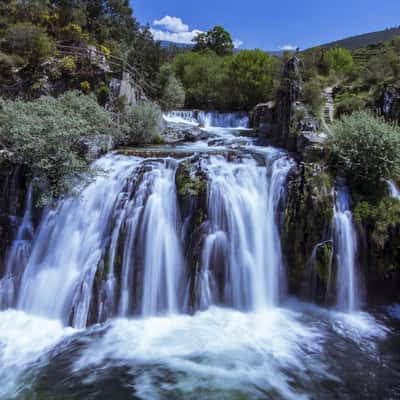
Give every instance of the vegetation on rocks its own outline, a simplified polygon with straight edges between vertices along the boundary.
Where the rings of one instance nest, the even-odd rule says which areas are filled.
[[[71,179],[77,176],[88,169],[88,160],[81,150],[79,141],[83,138],[97,135],[108,137],[114,133],[113,125],[109,115],[97,102],[94,96],[87,96],[77,92],[69,92],[58,98],[43,97],[36,101],[26,102],[20,100],[14,101],[2,101],[0,112],[0,136],[1,144],[14,153],[15,157],[28,168],[33,176],[45,181],[49,185],[48,198],[50,199],[63,194],[70,189]]]
[[[373,196],[377,189],[382,192],[380,184],[389,179],[396,179],[400,177],[400,130],[399,126],[387,123],[382,117],[378,117],[364,111],[360,111],[344,117],[333,125],[333,129],[328,142],[334,163],[344,172],[350,185],[360,193],[367,196]]]
[[[160,106],[156,103],[149,101],[142,101],[136,106],[127,108],[122,115],[121,122],[121,128],[122,139],[125,144],[133,145],[153,143],[159,137],[162,131],[162,114]]]

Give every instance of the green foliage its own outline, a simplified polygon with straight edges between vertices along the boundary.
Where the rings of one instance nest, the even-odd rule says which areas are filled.
[[[60,60],[61,62],[61,67],[63,71],[64,72],[70,74],[76,71],[76,63],[74,57],[70,56],[65,56]]]
[[[201,52],[209,50],[214,51],[217,55],[222,56],[232,54],[234,46],[230,33],[226,31],[223,27],[219,26],[215,26],[214,28],[205,33],[201,33],[197,35],[194,39],[195,45],[193,51],[197,52]]]
[[[339,118],[345,115],[349,115],[356,111],[362,111],[365,107],[365,101],[360,97],[353,94],[349,94],[342,97],[339,102],[335,106],[335,118]]]
[[[325,99],[322,92],[322,87],[320,81],[316,78],[305,83],[301,94],[302,98],[302,101],[306,104],[310,106],[311,110],[315,116],[319,116],[322,108],[325,103]]]
[[[226,60],[226,66],[227,76],[226,83],[231,90],[230,98],[235,101],[232,101],[233,108],[244,109],[251,109],[259,103],[264,102],[268,99],[271,94],[273,86],[273,76],[276,65],[271,56],[265,52],[258,50],[245,50]]]
[[[186,92],[186,106],[193,108],[228,110],[242,109],[251,110],[257,103],[266,101],[271,97],[273,89],[273,76],[277,68],[276,62],[267,54],[259,50],[244,51],[232,56],[219,57],[213,52],[194,53],[192,52],[180,54],[176,57],[172,65],[173,71],[182,82]]]
[[[89,93],[91,88],[90,82],[86,81],[84,81],[80,83],[80,87],[83,92],[85,93]]]
[[[99,86],[96,90],[96,96],[98,101],[100,105],[105,106],[109,98],[110,91],[108,86],[103,81],[103,83],[99,85]]]
[[[400,225],[400,201],[397,199],[384,197],[377,205],[364,201],[358,203],[354,210],[354,217],[357,222],[368,226],[371,233],[371,237],[375,244],[379,249],[383,249],[389,238],[389,229],[392,227],[396,227],[396,225]]]
[[[163,90],[161,101],[161,105],[164,110],[168,110],[179,109],[183,107],[185,103],[185,91],[181,82],[177,79],[175,75],[170,75]]]
[[[350,183],[361,193],[367,195],[372,195],[376,189],[383,180],[393,179],[396,181],[400,176],[400,128],[396,125],[386,123],[383,118],[374,116],[368,112],[362,111],[345,116],[334,124],[333,128],[333,132],[330,136],[328,144],[330,148],[336,164],[343,169]]]
[[[130,107],[122,114],[122,126],[121,128],[124,142],[127,144],[131,144],[138,145],[152,143],[158,138],[162,130],[162,114],[161,109],[158,104],[148,101],[143,101],[134,107]]]
[[[35,68],[55,54],[55,48],[54,41],[47,35],[43,29],[34,25],[27,23],[19,23],[8,28],[5,34],[3,45],[3,49],[8,53],[17,55],[24,59],[28,63]]]
[[[97,102],[94,97],[82,95],[77,92],[68,92],[57,99],[52,97],[43,97],[33,102],[14,101],[6,101],[1,104],[0,117],[0,134],[1,142],[11,150],[24,163],[34,176],[45,180],[49,186],[49,197],[52,198],[65,193],[70,189],[71,178],[76,177],[87,169],[87,161],[84,154],[82,154],[79,144],[82,137],[97,135],[105,135],[113,132],[110,116]]]
[[[7,84],[11,82],[14,75],[14,70],[21,62],[21,60],[14,56],[14,57],[1,52],[0,53],[0,84]]]
[[[224,86],[226,75],[224,58],[217,56],[214,52],[196,53],[189,52],[178,55],[172,65],[173,70],[178,78],[183,83],[186,93],[186,106],[193,108],[225,108],[226,98],[223,94]]]

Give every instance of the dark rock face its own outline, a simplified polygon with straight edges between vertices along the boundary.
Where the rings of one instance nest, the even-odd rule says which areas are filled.
[[[27,183],[24,168],[21,166],[10,163],[3,162],[0,165],[0,185],[1,189],[0,202],[0,276],[4,273],[7,251],[16,235],[19,223],[23,216],[25,199],[27,188]]]
[[[253,128],[258,130],[263,136],[270,140],[273,145],[284,148],[291,152],[296,152],[301,153],[304,149],[310,135],[316,135],[320,128],[319,121],[310,116],[307,107],[300,101],[303,84],[301,73],[301,62],[297,57],[293,57],[285,66],[280,87],[277,94],[277,98],[276,102],[270,102],[257,105],[253,111],[251,117],[251,123]]]
[[[390,120],[400,122],[400,90],[394,87],[388,87],[384,89],[384,90],[380,99],[378,103],[378,108],[381,113],[386,118]]]
[[[327,278],[330,266],[328,253],[332,250],[326,246],[322,249],[318,249],[323,242],[328,242],[331,237],[330,231],[333,214],[334,200],[332,194],[332,179],[323,163],[301,162],[297,169],[293,171],[288,180],[286,216],[282,236],[282,244],[288,268],[289,286],[289,292],[300,295],[310,300],[324,299],[328,290]],[[316,249],[316,263],[312,264],[312,256]]]

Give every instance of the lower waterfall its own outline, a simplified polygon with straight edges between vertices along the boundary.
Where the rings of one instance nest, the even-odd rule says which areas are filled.
[[[348,312],[352,312],[359,308],[360,304],[360,279],[358,275],[357,256],[357,234],[354,227],[353,218],[350,208],[350,196],[348,190],[345,186],[338,187],[338,196],[336,206],[334,212],[334,242],[336,250],[337,264],[337,305],[340,310]]]
[[[245,158],[239,163],[229,163],[222,157],[212,157],[205,164],[205,169],[209,179],[209,207],[210,231],[205,241],[202,264],[202,273],[201,304],[226,304],[242,310],[261,310],[268,306],[276,306],[284,289],[285,276],[280,239],[278,215],[280,203],[284,196],[284,187],[287,175],[292,165],[290,160],[280,157],[279,151],[272,151],[266,157],[266,166],[258,166],[254,159]]]
[[[287,277],[281,234],[284,230],[287,180],[295,163],[286,152],[275,148],[258,146],[257,137],[242,136],[242,129],[235,130],[231,125],[240,125],[236,115],[232,120],[209,118],[209,123],[229,126],[204,128],[201,142],[161,147],[163,156],[139,156],[141,149],[134,149],[138,157],[115,152],[105,155],[93,164],[97,174],[77,187],[78,196],[61,199],[54,207],[44,210],[37,228],[32,187],[28,190],[23,213],[0,280],[0,399],[44,399],[93,400],[110,399],[169,400],[272,399],[283,400],[345,398],[397,398],[399,361],[396,357],[398,335],[391,327],[398,323],[398,314],[384,308],[364,312],[359,309],[356,240],[347,190],[340,188],[334,219],[335,235],[333,246],[337,258],[338,308],[328,309],[296,300],[286,293]],[[184,112],[169,116],[190,127],[198,123],[198,112]]]

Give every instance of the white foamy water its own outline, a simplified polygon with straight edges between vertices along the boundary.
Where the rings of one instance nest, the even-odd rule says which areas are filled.
[[[32,316],[20,311],[11,310],[0,312],[0,399],[9,399],[13,398],[21,391],[30,386],[31,373],[31,369],[38,369],[48,362],[47,352],[53,349],[56,344],[66,337],[75,332],[72,328],[64,328],[60,321],[54,321]]]

